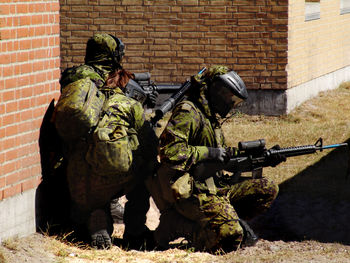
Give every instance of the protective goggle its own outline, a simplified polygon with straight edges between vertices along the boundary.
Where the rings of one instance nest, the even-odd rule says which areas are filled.
[[[125,46],[121,39],[114,36],[110,34],[109,34],[115,41],[117,45],[116,49],[110,53],[113,53],[111,54],[114,60],[116,60],[116,64],[117,63],[119,64],[122,60],[122,59],[125,54]]]

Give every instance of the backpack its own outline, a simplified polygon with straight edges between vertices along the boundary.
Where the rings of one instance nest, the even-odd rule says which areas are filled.
[[[94,68],[88,65],[83,64],[83,65],[78,66],[74,66],[66,69],[62,72],[60,80],[61,90],[61,91],[69,84],[78,80],[88,77],[94,82],[97,87],[97,88],[101,88],[104,84],[104,80],[102,76],[103,75],[102,73],[98,73],[96,68]]]
[[[139,109],[143,111],[141,104],[127,97],[123,94],[116,93],[110,97],[106,103],[106,107],[108,108],[101,118],[89,141],[89,148],[86,154],[85,159],[91,166],[92,175],[105,176],[105,177],[112,176],[122,175],[129,172],[133,161],[133,151],[139,147],[138,134],[136,130],[121,124],[117,113],[123,109],[126,110],[130,104],[130,101],[139,107]]]
[[[60,96],[55,108],[55,125],[58,133],[62,139],[67,141],[85,137],[98,124],[105,100],[105,95],[100,91],[98,89],[94,83],[89,77],[78,80],[69,84],[63,88]]]

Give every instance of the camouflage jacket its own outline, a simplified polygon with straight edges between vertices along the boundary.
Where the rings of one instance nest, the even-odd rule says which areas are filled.
[[[142,105],[137,101],[133,99],[128,97],[123,93],[121,89],[116,88],[113,95],[109,98],[105,106],[106,110],[107,122],[104,126],[113,130],[114,130],[114,134],[109,136],[111,137],[111,140],[113,136],[116,140],[118,136],[116,133],[118,129],[118,126],[122,126],[128,130],[132,129],[137,133],[144,124],[144,111]]]
[[[194,100],[186,100],[178,104],[173,111],[173,113],[166,127],[160,137],[160,154],[161,162],[169,163],[173,169],[185,172],[189,171],[193,165],[208,158],[208,147],[222,147],[225,145],[222,131],[220,125],[209,108],[207,100],[205,98],[204,89],[202,89],[198,98]]]
[[[104,106],[105,112],[103,122],[101,124],[102,118],[99,125],[104,127],[113,132],[109,136],[111,140],[120,138],[125,136],[127,133],[134,138],[136,137],[138,130],[144,125],[144,111],[142,105],[137,101],[126,96],[120,88],[115,88],[111,89],[104,86],[106,80],[108,76],[108,71],[96,64],[92,65],[85,64],[66,69],[62,74],[60,81],[61,89],[63,89],[69,84],[76,82],[76,81],[87,77],[96,84],[97,87],[107,96],[107,100]],[[137,147],[138,143],[136,143],[135,148]]]

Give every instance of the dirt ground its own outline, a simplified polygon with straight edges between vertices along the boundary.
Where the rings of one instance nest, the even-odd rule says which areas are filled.
[[[56,249],[52,247],[59,241],[55,241],[51,238],[38,233],[26,237],[12,240],[9,244],[2,245],[0,248],[0,263],[7,263],[32,262],[34,263],[63,262],[167,262],[318,262],[322,263],[331,262],[350,262],[350,246],[333,243],[321,243],[314,241],[292,242],[259,240],[256,246],[248,248],[222,255],[212,255],[207,253],[191,252],[178,249],[173,249],[161,252],[149,252],[123,251],[117,247],[113,247],[108,253],[117,255],[117,260],[110,257],[96,256],[89,256],[84,250],[83,252],[73,247],[65,246],[64,249]],[[59,243],[58,247],[63,246]]]
[[[107,251],[100,251],[82,248],[66,243],[49,236],[38,233],[33,234],[27,237],[19,238],[15,238],[4,241],[0,247],[0,263],[36,262],[40,263],[53,262],[154,262],[322,262],[350,262],[350,245],[333,242],[324,242],[308,240],[300,241],[293,241],[291,236],[288,236],[288,233],[284,233],[285,240],[277,239],[271,236],[266,235],[266,233],[275,233],[282,229],[276,229],[276,221],[271,219],[281,213],[281,205],[291,201],[285,197],[277,201],[271,212],[257,219],[264,227],[265,231],[259,230],[259,222],[250,222],[258,231],[259,235],[263,236],[254,247],[244,248],[237,251],[226,254],[222,253],[215,255],[206,253],[194,252],[190,250],[177,248],[164,251],[128,251],[116,246]],[[294,217],[296,225],[293,233],[298,233],[306,230],[300,225],[300,221],[305,223],[305,218],[309,216],[313,217],[313,211],[305,212],[312,207],[319,213],[326,207],[331,205],[322,200],[318,200],[319,204],[313,203],[300,205],[299,201],[295,200],[294,204],[303,210]],[[148,214],[147,224],[151,229],[155,229],[159,222],[159,213],[151,199],[151,208]],[[345,220],[350,207],[345,202],[337,205],[339,211],[332,211],[332,215],[335,212]],[[319,228],[323,228],[327,235],[328,228],[325,224],[330,223],[329,219],[325,218],[318,223],[311,224],[311,229]],[[123,232],[123,224],[115,224],[114,236],[121,237]],[[349,237],[349,226],[342,231],[344,237]],[[289,205],[286,209],[293,209],[293,205]],[[343,239],[338,236],[332,236],[339,240]],[[296,231],[299,224],[300,232]],[[334,229],[337,234],[339,229]],[[281,223],[277,224],[282,228]],[[304,213],[304,217],[299,216]]]

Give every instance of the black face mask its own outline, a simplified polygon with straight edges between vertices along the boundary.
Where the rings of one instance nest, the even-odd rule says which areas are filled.
[[[221,118],[225,118],[230,111],[231,111],[240,104],[244,100],[234,95],[234,94],[230,89],[224,86],[220,85],[211,85],[209,88],[209,99],[211,108],[215,111],[215,113],[219,114]]]

